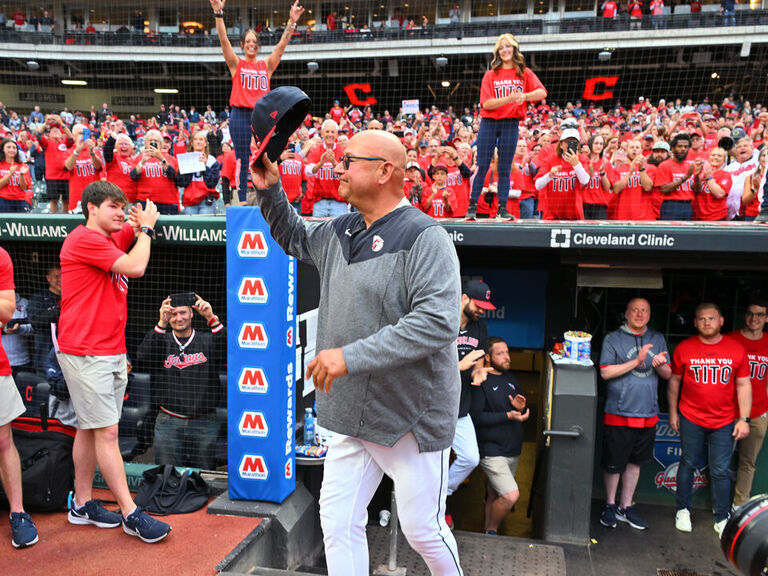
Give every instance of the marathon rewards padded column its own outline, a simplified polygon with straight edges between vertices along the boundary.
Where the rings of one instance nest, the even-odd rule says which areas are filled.
[[[229,207],[227,211],[227,248],[228,364],[228,447],[229,495],[232,500],[258,500],[281,503],[295,488],[294,457],[295,399],[296,263],[294,258],[287,256],[271,237],[268,226],[257,207]]]

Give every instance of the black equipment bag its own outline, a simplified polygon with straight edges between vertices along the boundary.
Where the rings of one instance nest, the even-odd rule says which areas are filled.
[[[183,473],[170,464],[166,464],[143,471],[143,479],[135,498],[135,503],[150,513],[157,515],[188,513],[196,511],[206,505],[209,497],[209,488],[207,484],[197,471],[192,471],[185,469]]]
[[[21,464],[23,503],[25,508],[34,511],[56,511],[67,508],[69,494],[74,488],[74,470],[72,450],[76,429],[63,424],[55,419],[43,419],[26,416],[22,416],[11,422],[13,439],[19,454]],[[5,494],[0,487],[0,501],[7,502]]]

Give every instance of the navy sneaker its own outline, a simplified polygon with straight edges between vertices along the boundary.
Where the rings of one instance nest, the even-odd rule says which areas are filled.
[[[606,504],[604,508],[603,512],[600,518],[600,522],[603,526],[611,528],[615,528],[617,524],[617,516],[618,506],[615,504]]]
[[[115,528],[121,525],[122,522],[120,514],[106,509],[102,506],[98,500],[91,500],[78,509],[73,506],[69,511],[68,516],[68,521],[73,524],[80,525],[94,525],[100,528]]]
[[[633,528],[640,530],[645,530],[648,528],[648,524],[639,516],[634,507],[629,506],[624,509],[618,508],[616,512],[616,520],[627,523]]]
[[[171,526],[148,515],[138,506],[133,513],[122,519],[123,528],[124,532],[132,536],[136,536],[146,543],[154,543],[163,539],[171,532]]]
[[[25,548],[33,545],[38,542],[38,531],[31,517],[25,512],[13,512],[10,517],[10,521],[12,537],[12,545],[16,548]]]

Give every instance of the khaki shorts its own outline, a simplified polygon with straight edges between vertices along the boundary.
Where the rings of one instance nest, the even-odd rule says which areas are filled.
[[[125,354],[105,356],[79,356],[58,352],[57,357],[63,373],[77,417],[79,428],[84,429],[104,428],[115,425],[119,422],[127,381],[126,358]]]
[[[19,392],[11,375],[4,375],[0,377],[0,426],[7,424],[25,412],[26,408]]]
[[[499,495],[510,493],[519,489],[516,481],[514,477],[518,462],[518,457],[514,457],[493,456],[491,457],[483,457],[480,461],[480,466],[486,475],[491,486]]]

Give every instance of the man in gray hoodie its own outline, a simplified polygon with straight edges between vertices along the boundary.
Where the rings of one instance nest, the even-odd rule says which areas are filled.
[[[667,346],[663,335],[647,327],[650,320],[650,304],[644,298],[635,298],[628,303],[625,315],[625,324],[605,337],[600,358],[600,372],[607,385],[604,425],[604,442],[603,461],[606,504],[600,520],[603,526],[614,528],[618,519],[639,530],[646,530],[647,524],[631,506],[640,471],[640,466],[652,459],[658,410],[657,386],[659,376],[667,380],[671,375]],[[615,502],[620,479],[622,485],[620,503]]]
[[[320,500],[320,514],[329,576],[361,576],[370,574],[366,536],[367,507],[384,473],[394,480],[402,531],[434,575],[462,575],[455,541],[444,520],[449,451],[455,431],[460,389],[456,336],[458,332],[461,290],[458,260],[451,240],[443,228],[408,202],[404,195],[405,149],[396,137],[383,131],[365,131],[353,136],[336,168],[340,196],[358,210],[329,220],[312,222],[304,221],[291,207],[279,183],[277,166],[264,157],[265,167],[255,167],[252,172],[257,201],[276,241],[290,254],[318,267],[321,285],[317,333],[318,353],[305,375],[312,378],[316,389],[319,423],[338,434],[328,451]]]

